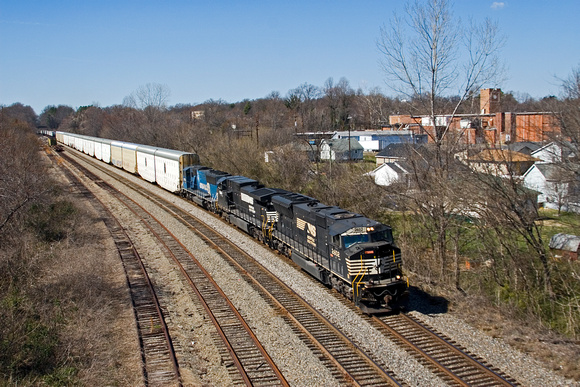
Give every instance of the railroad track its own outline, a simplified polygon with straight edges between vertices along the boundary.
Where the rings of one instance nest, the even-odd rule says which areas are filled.
[[[160,243],[177,266],[191,288],[195,293],[215,327],[234,365],[238,372],[230,372],[234,383],[254,386],[267,385],[288,385],[283,375],[246,322],[223,291],[195,257],[162,223],[135,201],[106,183],[83,166],[68,158],[79,169],[88,177],[120,201],[144,224]]]
[[[516,380],[504,374],[499,370],[488,364],[484,360],[473,355],[449,338],[437,332],[431,327],[407,314],[397,314],[399,315],[384,316],[379,318],[375,317],[379,329],[410,352],[442,379],[451,385],[468,386],[518,386]]]
[[[376,359],[371,358],[339,330],[335,327],[290,288],[250,256],[216,231],[187,212],[170,202],[152,194],[144,193],[142,187],[127,181],[110,172],[97,163],[90,164],[97,169],[135,190],[172,214],[172,216],[216,249],[234,268],[272,307],[276,309],[308,347],[321,358],[336,379],[345,385],[369,386],[386,385],[401,386],[394,374],[384,365],[379,365]]]
[[[64,167],[61,163],[55,162],[71,183],[86,199],[90,201],[110,232],[122,261],[130,294],[137,327],[143,367],[142,369],[145,385],[155,386],[182,385],[178,363],[173,345],[158,298],[145,268],[142,260],[129,237],[114,216],[100,200],[86,188],[78,178],[68,167]],[[59,157],[48,152],[50,158]]]
[[[358,385],[376,385],[397,384],[391,372],[386,371],[379,377],[375,368],[387,368],[379,360],[370,358],[363,354],[364,361],[354,360],[353,353],[362,351],[346,337],[337,338],[344,335],[336,329],[338,336],[329,340],[328,328],[321,328],[327,324],[333,326],[315,311],[310,312],[307,303],[291,291],[287,293],[281,290],[285,285],[252,258],[195,217],[170,202],[150,194],[146,196],[172,213],[174,217],[212,245],[225,256],[230,257],[234,266],[239,273],[253,283],[254,288],[274,307],[278,309],[295,331],[312,350],[323,357],[336,378],[345,384]],[[404,314],[389,316],[384,316],[380,319],[365,317],[374,326],[406,350],[419,361],[450,385],[471,386],[517,386],[518,382],[503,373],[434,330]],[[336,297],[362,316],[364,315],[342,298]],[[141,187],[134,185],[134,189],[142,191]],[[96,164],[104,173],[111,174]],[[134,184],[121,181],[127,185]]]
[[[159,204],[167,207],[179,219],[194,232],[210,244],[224,256],[229,258],[236,271],[250,283],[270,304],[273,308],[277,309],[304,339],[308,346],[317,350],[331,360],[326,363],[337,379],[346,383],[363,386],[370,386],[394,384],[399,385],[396,381],[393,373],[384,369],[362,351],[338,329],[291,289],[249,255],[220,234],[191,215],[170,203],[165,202]]]

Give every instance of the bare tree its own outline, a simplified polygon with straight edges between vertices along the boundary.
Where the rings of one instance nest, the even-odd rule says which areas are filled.
[[[147,144],[164,146],[168,144],[160,144],[167,141],[167,137],[171,131],[167,115],[167,103],[170,93],[169,88],[165,85],[153,83],[149,83],[140,87],[130,95],[124,98],[123,105],[138,110],[143,115],[145,124],[140,127],[140,131],[135,133],[136,136],[134,141],[140,141]]]
[[[562,137],[560,143],[569,153],[573,153],[577,157],[568,158],[568,160],[580,167],[580,155],[577,153],[580,148],[580,64],[571,73],[568,78],[562,81],[562,93],[561,102],[551,101],[558,103],[557,107],[554,109],[562,131]]]
[[[38,143],[30,127],[23,122],[14,122],[4,117],[0,121],[0,151],[2,155],[0,159],[0,206],[0,240],[3,232],[11,226],[19,222],[15,221],[22,212],[33,203],[52,189],[52,185],[48,183],[48,177],[45,172],[44,166],[40,161],[38,154]]]
[[[316,113],[316,107],[315,102],[321,95],[320,89],[312,84],[305,83],[290,91],[286,100],[286,106],[300,116],[302,131],[311,131],[315,130],[317,120]],[[299,117],[295,117],[295,124],[298,125],[297,118]]]
[[[165,85],[154,83],[148,83],[145,85],[141,86],[135,91],[123,99],[123,105],[134,108],[144,110],[149,107],[161,109],[165,109],[170,95],[170,89]]]
[[[391,109],[390,101],[381,93],[379,87],[374,87],[365,94],[363,91],[357,92],[357,96],[356,101],[358,110],[357,115],[361,116],[361,121],[368,127],[376,127],[388,121],[388,116],[394,112]]]
[[[418,124],[434,145],[433,155],[426,159],[418,158],[417,168],[412,172],[415,188],[410,194],[409,203],[413,205],[413,211],[422,217],[432,237],[431,247],[435,261],[439,263],[441,280],[445,281],[450,278],[446,275],[449,265],[448,253],[450,240],[456,240],[454,216],[464,210],[462,206],[467,202],[461,195],[466,194],[460,187],[462,171],[453,167],[456,163],[454,154],[458,148],[460,135],[449,131],[450,125],[462,104],[485,83],[495,80],[500,73],[497,56],[502,43],[496,24],[486,19],[480,26],[471,20],[464,29],[461,22],[453,17],[448,0],[415,0],[406,4],[405,17],[394,16],[390,23],[382,27],[377,46],[382,55],[382,67],[387,77],[387,86],[414,103],[407,106],[414,109],[408,113],[427,115],[434,131],[427,131],[420,119]]]
[[[1,107],[1,114],[5,117],[9,117],[13,119],[25,122],[32,127],[36,127],[37,123],[37,116],[33,109],[29,106],[26,106],[20,103],[15,103],[7,107]]]
[[[382,67],[387,77],[387,86],[396,92],[414,101],[419,110],[413,113],[429,115],[435,128],[433,133],[425,131],[437,146],[437,158],[440,164],[444,163],[440,149],[448,132],[452,118],[443,123],[436,117],[444,114],[452,117],[471,94],[480,89],[483,84],[497,81],[502,72],[497,56],[504,40],[499,36],[497,25],[487,18],[480,26],[471,20],[463,29],[461,21],[454,18],[450,10],[451,6],[447,0],[416,0],[406,5],[406,15],[404,19],[395,15],[389,25],[382,26],[377,45],[382,55]],[[460,96],[456,99],[446,100],[441,98],[450,93]],[[451,107],[447,102],[452,101]]]
[[[349,81],[343,77],[335,84],[332,77],[326,80],[324,88],[324,93],[328,108],[329,129],[334,130],[344,130],[347,125],[349,125],[349,119],[353,105],[352,101],[354,97],[354,92],[350,85]]]
[[[74,109],[72,107],[64,105],[57,106],[47,106],[40,115],[39,120],[42,125],[45,125],[51,129],[58,129],[61,124],[68,117],[74,113]]]

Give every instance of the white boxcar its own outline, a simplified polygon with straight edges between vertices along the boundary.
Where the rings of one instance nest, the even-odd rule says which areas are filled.
[[[81,151],[86,154],[89,154],[89,143],[88,145],[89,140],[84,136],[80,135],[79,136],[81,140],[82,147]]]
[[[84,148],[83,150],[85,154],[87,154],[93,158],[95,154],[94,150],[95,144],[94,138],[92,137],[87,136],[83,136],[83,140],[84,140],[83,144]]]
[[[64,144],[70,147],[73,140],[69,133],[62,133],[62,139],[63,144]]]
[[[139,175],[144,179],[150,182],[156,182],[155,159],[155,153],[158,148],[142,145],[137,146],[137,166]]]
[[[101,144],[102,152],[102,158],[101,160],[106,163],[111,163],[111,144],[112,140],[104,139],[99,139]]]
[[[117,141],[112,141],[111,144],[111,163],[117,167],[119,168],[123,168],[123,142]]]
[[[122,147],[123,169],[131,173],[135,174],[138,172],[137,167],[137,154],[136,150],[138,146],[137,144],[129,143],[123,143]]]
[[[82,138],[76,135],[73,136],[74,140],[74,148],[77,150],[82,152],[83,150],[83,142]]]
[[[199,157],[195,154],[168,149],[158,148],[155,152],[155,169],[156,181],[158,185],[167,190],[173,192],[180,192],[182,185],[183,173],[183,169],[188,166],[198,164],[199,162]]]
[[[101,139],[93,137],[94,147],[94,157],[102,161],[102,143]]]
[[[77,134],[76,137],[77,138],[78,150],[83,153],[84,153],[85,145],[85,140],[82,136]]]

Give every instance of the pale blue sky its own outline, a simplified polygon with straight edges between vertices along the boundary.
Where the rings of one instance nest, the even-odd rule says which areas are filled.
[[[122,103],[123,98],[147,83],[165,84],[170,90],[169,105],[200,103],[209,99],[222,99],[229,102],[260,98],[276,90],[283,96],[290,90],[306,82],[321,87],[329,76],[336,80],[346,77],[353,88],[380,88],[390,96],[378,63],[380,56],[376,44],[381,26],[390,19],[394,11],[402,12],[402,0],[353,0],[235,1],[61,0],[0,0],[0,106],[18,102],[32,106],[38,114],[48,105],[68,105],[74,108],[95,103],[103,107]],[[508,40],[502,52],[507,68],[507,80],[498,86],[503,90],[529,94],[536,99],[560,92],[556,77],[565,78],[580,62],[580,0],[507,0],[502,2],[483,0],[455,0],[453,14],[467,21],[470,16],[480,21],[487,16],[496,21]]]

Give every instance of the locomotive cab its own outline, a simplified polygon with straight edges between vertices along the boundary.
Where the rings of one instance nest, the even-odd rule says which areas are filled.
[[[352,290],[352,297],[355,303],[364,311],[368,313],[377,313],[391,311],[393,306],[406,292],[406,280],[403,275],[402,268],[401,250],[394,245],[391,229],[384,225],[378,223],[372,226],[362,227],[354,227],[340,234],[339,243],[343,250],[346,263],[348,277]]]

